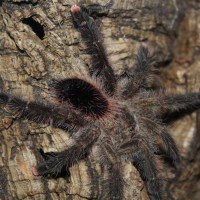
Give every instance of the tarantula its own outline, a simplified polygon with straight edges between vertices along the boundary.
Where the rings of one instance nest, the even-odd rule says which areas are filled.
[[[43,153],[45,161],[32,169],[34,175],[57,177],[62,171],[71,166],[78,161],[87,157],[90,153],[92,148],[96,149],[97,158],[103,168],[107,169],[109,174],[107,178],[107,197],[99,195],[98,199],[123,199],[123,178],[120,171],[121,165],[124,160],[132,163],[138,170],[146,186],[150,199],[155,200],[162,199],[162,193],[160,187],[160,182],[157,173],[155,154],[162,154],[169,158],[176,168],[180,161],[178,150],[174,141],[168,132],[166,125],[171,121],[176,119],[182,114],[192,111],[200,107],[200,93],[190,93],[182,95],[166,95],[162,89],[154,85],[157,75],[157,70],[155,69],[153,56],[149,54],[147,47],[143,45],[139,48],[134,67],[130,73],[124,73],[120,76],[115,75],[113,70],[106,56],[102,43],[102,39],[94,19],[89,16],[88,10],[83,7],[75,5],[71,7],[71,14],[75,27],[80,33],[86,44],[87,51],[91,56],[92,65],[89,71],[89,78],[73,77],[55,81],[52,85],[56,98],[57,105],[50,104],[46,105],[37,102],[28,102],[12,96],[0,91],[0,103],[6,112],[15,113],[18,118],[24,118],[39,123],[48,124],[71,133],[76,142],[69,148],[59,153]]]

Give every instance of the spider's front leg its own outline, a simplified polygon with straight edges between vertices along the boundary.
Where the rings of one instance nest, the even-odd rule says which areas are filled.
[[[87,48],[87,52],[91,55],[92,61],[92,65],[90,69],[90,74],[92,77],[97,79],[97,81],[102,82],[105,89],[109,94],[113,94],[115,89],[116,83],[116,81],[114,73],[112,69],[106,56],[104,48],[102,44],[103,42],[99,32],[99,29],[95,22],[93,18],[89,17],[89,15],[80,7],[75,5],[71,7],[71,13],[75,28],[76,27],[77,28],[86,44]]]
[[[82,10],[83,10],[88,13],[89,16],[97,16],[102,15],[100,16],[105,15],[107,15],[110,9],[113,5],[114,4],[114,0],[112,0],[108,1],[105,5],[93,4],[87,5],[86,7],[84,6],[80,6]]]
[[[54,152],[44,153],[42,151],[42,155],[45,161],[32,169],[33,174],[36,175],[44,176],[57,177],[59,176],[68,169],[68,168],[77,163],[82,159],[84,159],[89,153],[90,149],[99,136],[99,132],[97,128],[88,127],[90,128],[85,128],[81,130],[81,135],[80,135],[76,138],[75,139],[75,144],[70,147],[70,148],[61,152],[57,152],[55,154]]]

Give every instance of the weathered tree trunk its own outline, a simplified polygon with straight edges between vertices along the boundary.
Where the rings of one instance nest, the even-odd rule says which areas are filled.
[[[59,0],[40,1],[36,0],[6,0],[0,3],[0,88],[5,91],[24,99],[28,101],[33,100],[45,102],[52,101],[49,86],[52,79],[56,79],[73,76],[75,74],[87,74],[88,66],[90,66],[90,58],[84,51],[85,46],[81,40],[79,34],[73,27],[69,11],[72,4],[84,4],[89,5],[93,3],[105,4],[107,0],[98,1],[94,0],[77,1]],[[163,83],[166,87],[167,91],[175,93],[183,93],[191,91],[199,91],[200,79],[200,5],[197,0],[116,0],[108,15],[101,17],[96,21],[101,25],[106,49],[114,70],[119,74],[132,67],[134,60],[134,55],[141,42],[146,42],[152,51],[156,53],[162,71]],[[102,172],[92,155],[87,159],[70,168],[70,177],[51,179],[33,176],[30,169],[42,159],[38,150],[42,149],[46,152],[55,151],[60,151],[69,145],[70,138],[65,132],[48,126],[36,124],[26,120],[15,120],[15,116],[9,116],[0,109],[0,199],[4,200],[31,199],[50,199],[54,200],[73,199],[92,199],[98,198],[98,192],[101,188],[99,181]],[[187,116],[171,126],[171,132],[179,147],[183,158],[179,173],[175,176],[173,168],[169,166],[163,168],[162,177],[169,178],[170,181],[166,181],[167,200],[173,197],[180,200],[189,199],[196,200],[200,198],[200,127],[199,123],[200,113],[197,111],[197,119],[195,114]],[[144,200],[148,199],[143,182],[135,168],[130,163],[124,163],[124,169],[125,199]]]

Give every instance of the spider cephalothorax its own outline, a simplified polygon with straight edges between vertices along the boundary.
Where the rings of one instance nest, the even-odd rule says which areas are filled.
[[[87,46],[87,51],[91,56],[92,63],[89,71],[89,75],[87,79],[83,79],[79,77],[73,77],[55,81],[52,87],[54,92],[57,103],[46,105],[34,102],[27,102],[19,98],[13,97],[0,91],[0,104],[8,112],[15,114],[19,118],[26,118],[35,122],[48,124],[61,129],[72,132],[75,142],[70,148],[58,153],[49,153],[43,154],[45,158],[44,162],[33,168],[33,175],[50,176],[57,176],[64,170],[81,159],[83,159],[89,155],[92,148],[95,148],[96,158],[100,163],[103,168],[108,169],[108,175],[106,179],[107,184],[97,198],[101,200],[105,199],[122,200],[124,188],[123,185],[123,179],[120,168],[123,161],[130,162],[136,167],[144,181],[151,200],[162,199],[162,193],[160,187],[155,158],[155,154],[160,154],[164,155],[170,159],[175,167],[180,161],[177,148],[166,127],[167,123],[178,116],[176,114],[181,112],[192,111],[200,107],[200,93],[191,93],[183,95],[166,96],[165,92],[154,84],[156,79],[157,73],[153,65],[153,60],[146,46],[142,45],[139,49],[135,64],[130,73],[123,73],[120,77],[115,75],[113,70],[110,65],[103,48],[101,36],[98,28],[93,18],[89,16],[89,10],[75,5],[71,7],[71,14],[75,26],[80,33]]]

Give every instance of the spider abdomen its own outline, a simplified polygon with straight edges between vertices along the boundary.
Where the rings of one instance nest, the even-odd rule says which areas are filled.
[[[55,83],[54,88],[56,95],[56,96],[61,103],[67,103],[67,105],[80,112],[90,117],[92,117],[96,119],[103,117],[109,110],[109,105],[108,100],[107,100],[105,95],[96,87],[90,83],[84,80],[77,78],[71,78],[69,79],[64,79]]]

